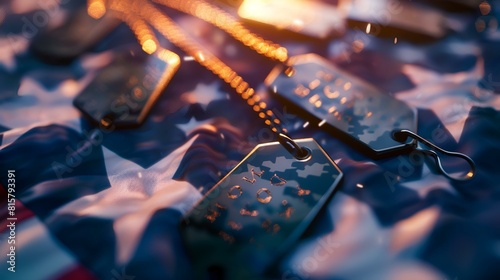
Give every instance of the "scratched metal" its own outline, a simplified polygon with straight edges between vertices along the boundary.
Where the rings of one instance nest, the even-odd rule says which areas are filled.
[[[373,151],[378,154],[404,148],[405,144],[397,142],[391,138],[392,131],[399,129],[408,129],[416,132],[416,111],[403,102],[396,99],[389,95],[382,92],[373,86],[337,68],[324,58],[314,54],[291,57],[290,62],[293,68],[287,68],[281,65],[276,67],[266,79],[266,85],[281,98],[306,112],[311,123],[319,126],[332,127],[359,141]]]
[[[210,267],[217,266],[223,269],[231,279],[239,279],[264,272],[272,262],[288,248],[296,242],[338,185],[343,175],[337,166],[313,139],[300,139],[296,143],[311,150],[311,158],[301,161],[296,159],[278,142],[259,145],[206,195],[186,216],[181,231],[197,273],[203,274]]]

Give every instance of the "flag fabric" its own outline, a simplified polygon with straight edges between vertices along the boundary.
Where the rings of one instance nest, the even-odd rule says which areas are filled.
[[[119,47],[135,44],[135,38],[125,25],[121,25],[96,46],[67,65],[49,65],[29,51],[30,38],[22,28],[45,13],[50,16],[50,24],[58,25],[67,14],[64,8],[48,10],[30,2],[8,1],[0,5],[0,121],[1,270],[0,279],[185,279],[190,273],[191,264],[182,244],[178,226],[183,215],[257,144],[275,140],[271,132],[247,104],[222,81],[192,60],[183,58],[187,55],[164,39],[162,45],[180,55],[182,64],[143,125],[135,129],[104,130],[90,122],[72,105],[72,101],[92,79],[97,71],[107,65]],[[500,275],[500,170],[500,126],[499,63],[500,31],[491,29],[479,33],[476,22],[484,19],[478,14],[447,15],[459,25],[450,35],[433,43],[417,44],[367,35],[363,30],[350,29],[340,38],[312,40],[287,36],[272,28],[261,30],[262,36],[276,41],[288,48],[290,55],[317,53],[343,69],[371,83],[418,110],[418,134],[446,149],[468,154],[477,164],[477,174],[469,181],[452,181],[438,172],[433,161],[416,154],[399,155],[376,161],[318,127],[304,127],[305,119],[270,95],[262,82],[275,64],[258,55],[213,26],[189,16],[170,12],[178,23],[249,82],[275,112],[295,138],[310,137],[316,139],[345,174],[341,186],[302,237],[279,262],[280,279],[495,279]],[[8,203],[9,191],[15,195],[15,209]],[[498,8],[487,19],[500,17]],[[8,243],[13,232],[16,244]],[[15,174],[14,181],[9,181],[9,173]],[[14,265],[15,272],[7,270]]]

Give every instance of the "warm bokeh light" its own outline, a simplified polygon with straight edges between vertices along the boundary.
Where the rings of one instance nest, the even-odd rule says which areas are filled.
[[[484,2],[480,3],[479,8],[482,15],[486,15],[490,13],[491,11],[491,5],[486,1],[482,1]]]
[[[371,31],[371,23],[368,23],[366,27],[366,30],[365,30],[368,35]]]
[[[156,2],[166,6],[192,15],[210,23],[225,31],[236,39],[240,41],[260,54],[270,58],[284,63],[288,58],[287,50],[277,44],[267,41],[251,32],[240,23],[235,17],[223,10],[206,2],[195,0],[153,0]]]
[[[153,54],[157,49],[157,46],[155,42],[151,39],[147,39],[142,45],[142,47],[143,51],[149,54]]]
[[[88,2],[87,11],[89,15],[90,16],[95,19],[99,19],[103,17],[106,13],[106,8],[105,4],[103,0],[89,0]]]
[[[173,52],[166,49],[162,49],[157,54],[160,59],[170,64],[178,64],[180,63],[180,59],[178,55]]]

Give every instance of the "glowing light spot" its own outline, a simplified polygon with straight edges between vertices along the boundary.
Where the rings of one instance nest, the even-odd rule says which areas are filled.
[[[142,45],[142,47],[143,51],[149,54],[153,54],[157,50],[157,46],[155,42],[151,39],[147,39]]]
[[[176,64],[180,63],[180,58],[177,54],[166,49],[163,49],[160,51],[155,55],[159,56],[157,57],[164,61],[172,64]]]
[[[365,30],[368,35],[371,31],[371,23],[368,23],[366,27],[366,30]]]
[[[192,56],[184,56],[183,59],[185,61],[194,61],[194,57]]]
[[[90,1],[89,1],[87,9],[88,15],[95,19],[99,19],[103,17],[104,16],[106,12],[106,8],[102,0],[92,0]]]
[[[360,188],[364,188],[364,185],[363,185],[359,183],[358,184],[357,182],[356,187]]]
[[[205,60],[205,58],[202,52],[198,52],[197,55],[198,58],[200,62],[206,61]]]
[[[304,27],[304,23],[303,20],[299,19],[294,19],[292,22],[292,23],[294,27],[293,29],[299,31]]]
[[[289,67],[285,69],[285,72],[284,72],[287,77],[290,77],[294,75],[295,71],[296,70],[292,67]]]
[[[102,125],[107,128],[110,127],[111,127],[112,123],[112,121],[108,119],[104,118],[100,120],[101,125]]]
[[[310,123],[306,121],[303,125],[303,128],[307,128],[305,127],[309,126]]]
[[[326,120],[324,119],[318,124],[318,128],[319,127],[323,126],[326,122]]]

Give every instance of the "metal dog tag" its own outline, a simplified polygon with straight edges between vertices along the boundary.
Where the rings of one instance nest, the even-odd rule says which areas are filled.
[[[302,139],[294,142],[309,151],[309,156],[302,160],[297,159],[279,142],[260,144],[210,191],[186,216],[181,226],[181,233],[196,274],[194,279],[203,279],[210,272],[215,272],[227,279],[247,279],[258,275],[262,276],[273,262],[296,242],[338,186],[343,173],[319,145],[312,139]]]
[[[77,57],[95,45],[118,26],[122,22],[108,13],[98,20],[88,16],[86,7],[81,7],[72,15],[70,15],[68,21],[56,29],[45,30],[35,37],[30,47],[33,52],[47,62],[57,64],[70,62]]]
[[[180,64],[180,57],[173,52],[163,49],[149,56],[138,48],[134,51],[128,50],[117,53],[111,64],[99,71],[94,79],[74,100],[74,105],[94,121],[105,127],[115,127],[120,128],[135,127],[141,124],[162,92],[177,70]]]
[[[319,1],[285,0],[245,0],[239,8],[238,15],[245,19],[271,25],[279,29],[285,29],[308,36],[319,38],[324,38],[332,34],[337,35],[343,34],[345,30],[345,21],[346,15],[341,10],[334,6]]]
[[[337,68],[324,58],[314,54],[307,54],[290,58],[290,67],[279,65],[270,73],[265,82],[272,92],[293,107],[304,113],[303,117],[311,123],[331,131],[337,136],[356,146],[373,157],[398,153],[405,149],[413,149],[409,145],[395,141],[392,137],[392,132],[396,130],[405,129],[416,131],[417,125],[416,111],[403,102],[383,93],[372,85],[356,77]]]
[[[429,7],[418,5],[409,1],[405,1],[385,0],[381,1],[365,0],[350,0],[350,9],[348,17],[348,22],[351,27],[358,28],[373,35],[382,36],[393,38],[395,37],[424,42],[435,40],[444,37],[448,32],[448,23],[446,17],[439,12]],[[367,29],[367,24],[371,24],[371,29]]]

